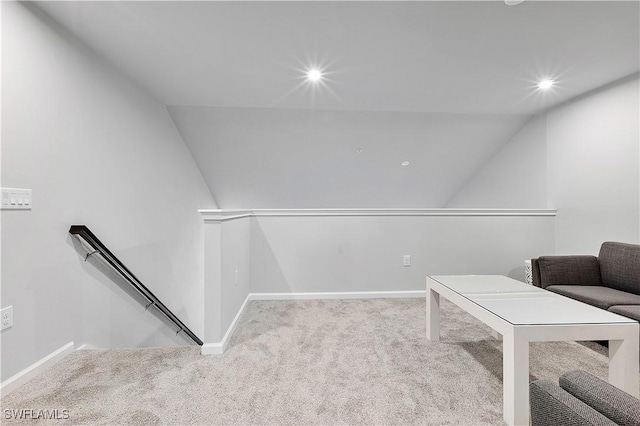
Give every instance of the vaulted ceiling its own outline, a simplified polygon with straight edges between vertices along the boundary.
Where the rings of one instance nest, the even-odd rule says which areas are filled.
[[[273,2],[214,1],[102,2],[80,1],[36,3],[53,19],[167,105],[207,182],[222,207],[301,207],[380,206],[385,203],[402,206],[439,207],[533,115],[549,107],[639,71],[640,56],[638,1],[529,1],[509,7],[503,1]],[[324,71],[325,81],[314,86],[304,80],[305,71],[314,66]],[[407,159],[422,169],[398,177],[398,159]],[[538,90],[535,83],[544,78],[555,79],[556,85],[548,92]],[[308,191],[321,205],[310,206],[303,192]],[[269,192],[267,188],[281,188],[287,196]],[[358,148],[365,148],[363,156],[350,158]],[[313,110],[300,114],[290,110]]]
[[[162,1],[154,2],[91,1],[39,2],[40,7],[93,48],[154,93],[166,105],[343,109],[352,110],[531,114],[553,102],[559,102],[638,71],[638,3],[598,1],[529,1],[511,8],[501,1],[323,2]],[[298,88],[306,68],[315,64],[327,72],[326,90],[317,90],[314,98],[305,84]],[[541,78],[554,78],[559,82],[555,92],[542,96],[533,89]]]

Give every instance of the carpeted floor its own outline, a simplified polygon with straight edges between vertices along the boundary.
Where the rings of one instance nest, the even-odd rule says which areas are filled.
[[[22,420],[23,424],[196,424],[296,424],[440,424],[463,425],[502,424],[502,343],[493,339],[488,328],[446,300],[442,299],[442,341],[429,343],[425,337],[425,299],[369,299],[360,300],[253,301],[249,304],[226,353],[220,356],[200,356],[198,347],[77,351],[2,400],[2,422],[7,425],[22,423],[6,419],[5,409],[68,410],[68,420]],[[540,343],[531,346],[531,379],[544,378],[555,380],[566,371],[583,369],[603,378],[607,375],[606,349],[595,344],[559,343]]]

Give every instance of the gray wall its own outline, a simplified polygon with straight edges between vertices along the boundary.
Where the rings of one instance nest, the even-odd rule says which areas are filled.
[[[555,240],[557,253],[597,253],[602,242],[610,240],[638,243],[640,228],[640,188],[639,181],[640,109],[639,81],[637,75],[602,88],[551,110],[547,114],[548,178],[549,205],[558,209]]]
[[[221,270],[221,300],[222,304],[220,312],[223,332],[228,329],[250,291],[251,266],[250,257],[252,218],[247,217],[240,219],[224,222],[221,227],[221,245],[222,249]]]
[[[46,19],[31,12],[29,6],[13,2],[2,2],[2,186],[33,189],[33,209],[29,211],[2,211],[2,306],[13,305],[15,326],[2,332],[2,376],[3,380],[69,342],[105,347],[185,344],[184,340],[126,293],[115,278],[105,273],[95,261],[83,262],[81,250],[67,232],[71,224],[87,224],[125,264],[197,333],[203,332],[203,223],[196,209],[217,206],[164,106],[98,61],[75,40],[70,40]]]
[[[546,114],[541,114],[531,118],[490,160],[484,163],[481,167],[446,205],[450,208],[464,207],[469,208],[542,208],[547,207],[547,158],[546,135]]]
[[[412,113],[406,112],[334,111],[245,108],[188,107],[169,107],[170,112],[221,208],[324,208],[443,207],[483,164],[497,152],[522,126],[530,117],[523,115]],[[411,163],[407,168],[400,165],[405,159]]]
[[[424,290],[424,279],[427,274],[505,274],[524,281],[524,260],[542,253],[553,253],[554,216],[369,216],[365,214],[353,216],[320,216],[298,217],[294,215],[281,217],[254,217],[251,238],[251,292],[316,292]],[[412,256],[412,266],[403,268],[403,257],[407,254]]]
[[[542,113],[531,120],[489,161],[477,172],[449,203],[447,207],[545,207],[558,209],[554,238],[557,254],[584,253],[597,254],[602,242],[611,240],[635,243],[639,242],[640,222],[639,148],[640,144],[640,94],[637,74],[606,86]]]

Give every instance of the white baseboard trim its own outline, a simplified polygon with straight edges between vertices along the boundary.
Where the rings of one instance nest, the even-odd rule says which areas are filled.
[[[58,349],[45,357],[6,380],[0,384],[0,393],[3,397],[27,382],[28,381],[52,366],[74,351],[74,342],[69,342],[69,343]]]
[[[201,347],[201,355],[219,355],[223,354],[226,348],[226,346],[223,342],[219,342],[217,343],[204,343]]]
[[[201,355],[220,355],[224,353],[236,327],[239,319],[246,308],[248,302],[255,300],[299,300],[322,299],[361,299],[384,298],[417,298],[426,296],[426,290],[416,290],[412,291],[377,291],[355,292],[313,292],[291,293],[249,293],[221,341],[214,343],[204,343],[201,348]]]
[[[250,300],[294,300],[317,299],[360,299],[383,298],[413,298],[426,296],[426,290],[416,290],[414,291],[375,291],[353,292],[311,292],[289,293],[250,293]]]
[[[84,344],[82,345],[75,350],[83,350],[98,349],[92,345],[88,344]]]
[[[237,325],[238,321],[245,309],[248,303],[251,299],[251,293],[245,299],[221,341],[216,343],[204,343],[201,348],[201,355],[219,355],[224,353],[235,329]]]

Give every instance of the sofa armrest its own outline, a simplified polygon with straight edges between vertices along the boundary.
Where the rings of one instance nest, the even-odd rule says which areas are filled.
[[[612,426],[617,424],[612,421],[591,407],[550,381],[544,380],[538,380],[530,383],[531,426],[586,425]]]
[[[533,285],[538,287],[542,287],[540,276],[540,272],[539,267],[538,258],[532,258],[531,260],[532,274],[532,283]]]
[[[575,370],[561,376],[559,381],[560,387],[607,417],[619,425],[640,426],[640,400],[623,391],[603,380],[584,371]]]
[[[551,285],[601,285],[600,269],[598,259],[594,256],[542,256],[537,259],[540,281],[540,285],[543,289]]]
[[[640,245],[614,242],[604,242],[601,247],[598,259],[600,266],[603,285],[609,287],[619,290],[635,294],[640,294]]]

